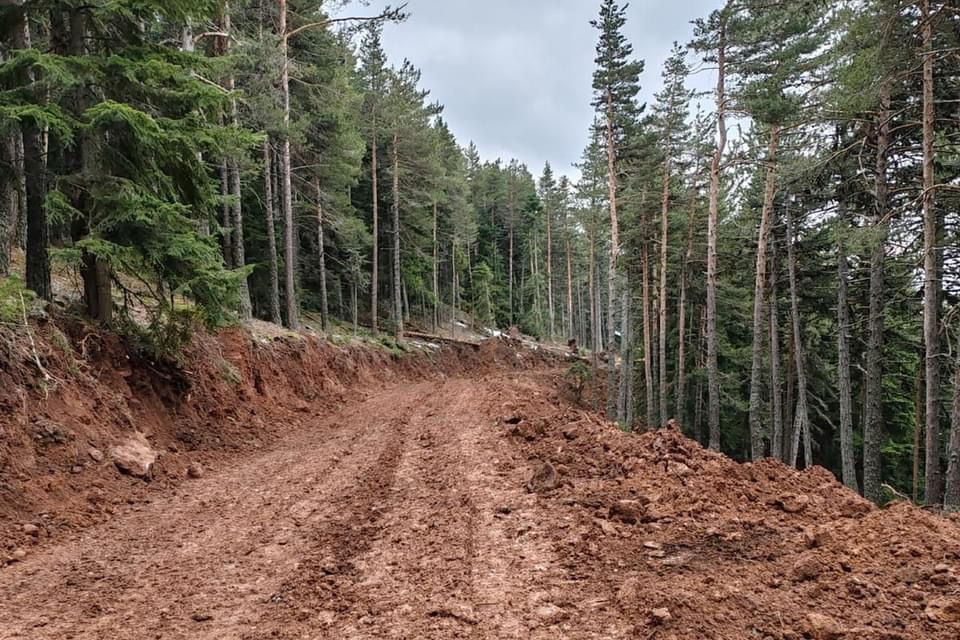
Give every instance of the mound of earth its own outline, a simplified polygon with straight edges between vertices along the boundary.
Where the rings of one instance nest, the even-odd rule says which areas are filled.
[[[624,433],[587,412],[563,406],[558,397],[531,397],[525,401],[490,406],[500,417],[501,432],[529,461],[532,479],[548,464],[557,470],[560,480],[538,496],[551,505],[553,542],[580,591],[634,623],[639,637],[676,638],[950,639],[960,638],[960,522],[900,502],[880,509],[842,486],[828,470],[816,467],[800,472],[772,459],[745,465],[708,450],[671,428],[638,435]]]

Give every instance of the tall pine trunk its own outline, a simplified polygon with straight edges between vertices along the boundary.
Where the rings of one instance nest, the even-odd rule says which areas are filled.
[[[566,329],[567,339],[571,339],[575,337],[576,333],[575,325],[573,293],[573,275],[572,252],[569,231],[565,229],[564,238],[564,244],[566,264],[566,280],[567,314],[568,323]]]
[[[642,310],[644,357],[645,414],[646,427],[650,428],[656,425],[657,414],[654,385],[653,364],[652,308],[651,301],[649,245],[645,238],[641,248]],[[648,226],[644,224],[644,229]]]
[[[554,302],[553,277],[552,263],[553,259],[552,247],[553,243],[551,219],[552,215],[549,210],[545,212],[546,224],[546,273],[548,316],[549,328],[548,335],[552,343],[556,333],[556,316]]]
[[[667,368],[666,364],[667,340],[667,294],[669,219],[670,173],[671,165],[669,157],[664,164],[662,183],[661,231],[660,242],[660,276],[658,300],[659,317],[658,346],[658,380],[660,425],[665,425],[669,417],[668,400]]]
[[[849,344],[850,322],[848,304],[848,286],[849,272],[845,242],[842,238],[838,244],[838,295],[837,299],[838,327],[838,368],[840,411],[841,461],[843,483],[853,491],[859,491],[855,465],[855,456],[853,436],[852,389],[850,374],[850,349]]]
[[[767,276],[767,254],[776,187],[776,176],[777,170],[776,159],[781,129],[775,125],[770,130],[767,153],[766,180],[758,236],[755,266],[755,281],[753,313],[752,355],[749,406],[749,415],[751,450],[751,458],[756,461],[766,455],[762,414],[763,363],[764,345],[768,342],[765,327]]]
[[[881,454],[883,423],[882,408],[883,348],[885,327],[885,274],[886,244],[889,231],[888,176],[888,157],[891,135],[891,85],[889,80],[884,80],[880,89],[880,108],[878,113],[875,170],[875,208],[872,224],[869,276],[868,315],[868,334],[865,358],[863,438],[863,491],[866,498],[874,502],[881,501]]]
[[[371,176],[372,198],[372,248],[371,271],[371,328],[375,336],[378,332],[379,303],[378,299],[379,289],[379,220],[378,171],[378,133],[376,113],[372,114],[371,153]]]
[[[787,228],[788,270],[790,289],[791,317],[796,375],[797,379],[796,404],[790,462],[792,466],[797,467],[799,452],[799,447],[802,437],[804,448],[804,468],[812,467],[812,441],[810,431],[807,395],[807,383],[804,360],[804,352],[799,305],[799,295],[797,277],[796,237],[793,222],[793,215],[788,205],[785,209],[785,215]]]
[[[769,287],[769,338],[770,358],[772,429],[771,455],[781,461],[786,459],[784,447],[783,385],[780,346],[780,329],[779,322],[777,274],[777,244],[775,235],[771,233],[770,244]]]
[[[265,213],[269,273],[270,277],[269,304],[271,321],[278,325],[282,322],[279,297],[279,280],[275,222],[275,214],[270,139],[267,137],[263,140],[262,147],[264,169]]]
[[[609,344],[608,355],[608,383],[607,416],[612,418],[616,410],[617,394],[613,382],[616,377],[616,360],[614,351],[616,326],[617,282],[619,247],[619,233],[617,203],[617,162],[614,129],[613,95],[608,89],[606,111],[606,134],[610,227],[610,242],[608,268],[608,304],[607,331]]]
[[[297,231],[293,215],[292,190],[290,130],[290,110],[289,65],[286,0],[279,0],[279,23],[278,27],[281,39],[282,66],[281,71],[281,86],[283,101],[283,138],[281,155],[282,199],[284,225],[284,242],[285,252],[284,269],[285,297],[288,327],[295,330],[300,329],[299,308],[296,291],[296,268],[297,264],[296,243]]]
[[[632,427],[631,408],[633,401],[631,379],[630,373],[632,368],[632,315],[630,307],[630,301],[629,288],[624,285],[622,295],[621,360],[618,405],[618,422],[628,427]]]
[[[960,355],[958,355],[955,365],[950,438],[947,453],[948,463],[946,481],[946,489],[944,499],[945,511],[952,512],[960,511]]]
[[[322,193],[319,177],[314,177],[314,189],[316,201],[315,205],[316,209],[318,241],[318,262],[320,285],[321,321],[322,330],[327,331],[329,327],[329,306],[326,273],[325,238],[324,227]]]
[[[403,305],[401,285],[401,262],[400,249],[401,245],[400,222],[399,150],[399,135],[395,132],[393,136],[393,141],[391,150],[392,158],[392,193],[393,197],[392,206],[393,266],[393,291],[395,330],[395,337],[400,340],[404,335],[403,314]]]
[[[934,195],[935,176],[934,171],[935,117],[933,30],[929,0],[921,0],[923,53],[922,111],[923,185],[922,201],[924,236],[924,267],[923,328],[925,352],[926,385],[925,408],[925,503],[929,505],[939,504],[941,499],[940,440],[940,417],[939,304],[941,287],[937,245],[938,229]]]
[[[432,288],[434,299],[432,320],[433,332],[438,332],[439,323],[440,294],[439,293],[439,255],[438,232],[438,205],[435,197],[433,203],[433,225],[432,232],[433,239],[432,274]]]
[[[722,12],[717,49],[718,76],[716,94],[718,140],[711,165],[707,241],[707,299],[706,310],[708,405],[709,449],[720,451],[720,393],[718,361],[717,310],[717,250],[719,215],[720,184],[723,156],[727,140],[726,115],[727,102],[725,89],[726,69],[726,14]]]
[[[21,120],[21,130],[23,145],[23,163],[25,180],[26,264],[25,285],[44,300],[52,297],[48,248],[49,244],[49,230],[44,202],[46,195],[46,167],[44,161],[43,133],[38,123],[29,117]],[[8,10],[8,15],[11,19],[12,31],[11,41],[14,49],[25,49],[31,46],[29,26],[26,19],[26,9],[22,6],[15,6]],[[34,81],[33,73],[26,71],[21,79],[24,85],[32,85]]]
[[[232,155],[228,160],[229,189],[231,197],[231,226],[224,232],[232,235],[231,241],[232,249],[232,263],[235,268],[243,268],[245,264],[245,250],[243,230],[242,191],[242,182],[238,157]],[[247,277],[245,276],[239,281],[239,298],[238,315],[241,320],[249,320],[252,316],[252,307]],[[222,38],[221,56],[229,53],[231,33],[231,21],[230,2],[225,2],[223,8],[223,18],[222,29],[226,36]],[[230,120],[232,125],[239,130],[240,124],[238,105],[235,97],[230,98]],[[235,87],[235,78],[231,72],[226,79],[226,89],[232,93]]]
[[[686,246],[681,264],[680,283],[680,292],[678,304],[678,336],[677,375],[675,404],[675,417],[683,428],[687,427],[686,422],[686,358],[687,336],[687,291],[689,275],[689,265],[692,260],[695,216],[696,208],[692,206],[688,218],[687,239]]]

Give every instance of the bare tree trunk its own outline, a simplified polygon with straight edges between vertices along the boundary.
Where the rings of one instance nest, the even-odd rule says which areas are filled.
[[[939,423],[940,415],[939,311],[940,290],[941,286],[938,264],[938,250],[937,243],[938,229],[934,198],[934,155],[935,129],[933,28],[929,0],[921,0],[923,53],[923,175],[924,271],[923,321],[924,333],[926,380],[925,417],[925,504],[936,505],[941,502],[940,435]]]
[[[849,273],[845,243],[842,238],[838,244],[838,331],[840,422],[842,473],[843,483],[853,491],[859,491],[855,465],[855,456],[853,436],[852,391],[850,376],[850,351],[849,344],[850,322],[847,295]]]
[[[314,177],[314,189],[316,201],[315,205],[316,209],[318,236],[318,259],[320,286],[321,318],[321,325],[323,330],[327,331],[329,327],[329,310],[328,293],[326,279],[326,268],[324,223],[323,218],[323,207],[322,200],[323,196],[320,184],[319,177]]]
[[[14,245],[22,249],[26,249],[27,211],[27,182],[25,166],[25,154],[24,139],[20,129],[14,129],[13,138],[15,158],[14,170],[15,174],[17,195],[17,216],[14,229]]]
[[[43,133],[36,122],[29,118],[21,122],[25,191],[26,253],[26,286],[44,300],[52,297],[48,248],[49,244],[49,231],[44,203],[47,185]],[[30,48],[32,42],[24,6],[15,6],[8,10],[12,34],[11,41],[15,49]],[[34,79],[31,72],[24,72],[23,84],[32,84]]]
[[[793,441],[791,451],[791,465],[797,467],[800,440],[803,436],[805,459],[805,468],[812,466],[812,445],[809,427],[809,414],[807,400],[807,385],[804,361],[804,353],[799,306],[799,296],[797,278],[797,259],[795,247],[796,240],[790,206],[784,208],[787,227],[788,269],[790,288],[792,332],[794,343],[794,352],[797,381],[797,400],[794,423]]]
[[[889,228],[888,186],[887,181],[889,151],[891,131],[891,86],[889,80],[884,80],[880,89],[880,109],[878,113],[875,188],[876,207],[873,218],[873,230],[871,242],[868,324],[868,338],[865,356],[863,448],[863,489],[865,497],[874,502],[881,501],[881,454],[883,423],[882,408],[883,348],[885,327],[885,277],[884,273],[886,245]]]
[[[570,339],[576,335],[573,296],[573,272],[571,244],[569,234],[569,230],[565,230],[564,236],[566,264],[566,281],[567,303],[567,310],[568,324],[566,328],[567,338]]]
[[[776,253],[776,238],[771,235],[770,252],[769,289],[769,329],[772,421],[772,456],[781,461],[786,458],[784,447],[783,387],[780,354],[780,335],[779,322]]]
[[[653,367],[652,325],[651,314],[652,316],[649,258],[649,246],[645,238],[641,248],[642,307],[643,323],[644,364],[645,406],[645,414],[646,426],[650,428],[657,425],[657,413],[654,388]]]
[[[438,204],[434,197],[433,206],[433,247],[432,270],[432,285],[434,300],[432,321],[434,333],[438,330],[439,322],[439,309],[440,305],[439,282],[439,256],[438,233]]]
[[[242,188],[239,162],[236,157],[230,157],[228,161],[228,170],[230,190],[232,201],[231,205],[232,215],[231,225],[225,232],[232,235],[232,263],[235,268],[243,268],[245,264],[245,251],[243,231]],[[252,316],[252,306],[247,278],[245,275],[239,282],[239,300],[238,315],[241,320],[249,320]],[[231,33],[231,23],[230,2],[225,2],[223,8],[223,20],[222,29],[226,35],[223,39],[221,54],[226,56],[229,52]],[[240,124],[238,105],[235,98],[231,96],[230,105],[230,118],[233,126],[239,128]],[[232,92],[235,87],[235,79],[232,73],[226,79],[226,88]]]
[[[661,232],[660,241],[660,276],[658,302],[659,318],[658,347],[658,383],[660,424],[665,425],[669,417],[668,404],[668,392],[666,358],[667,344],[667,293],[669,218],[670,175],[671,165],[668,157],[664,164],[662,184]]]
[[[726,66],[726,14],[722,12],[717,51],[718,75],[716,95],[718,140],[711,166],[709,207],[707,241],[707,306],[706,311],[708,402],[709,448],[716,451],[720,450],[721,443],[720,424],[720,393],[717,349],[718,345],[716,308],[717,286],[717,249],[719,214],[720,184],[723,156],[727,140],[726,115],[727,104],[725,90]]]
[[[458,294],[458,276],[456,266],[456,246],[455,241],[451,238],[451,309],[452,313],[451,324],[451,334],[454,340],[457,334]]]
[[[300,329],[299,308],[296,291],[296,268],[297,264],[296,245],[297,230],[294,220],[292,198],[292,177],[290,135],[290,109],[289,66],[286,0],[279,0],[279,23],[278,28],[281,39],[282,66],[281,71],[281,87],[283,98],[283,125],[284,131],[281,155],[281,173],[283,189],[282,200],[284,227],[285,265],[285,296],[287,316],[287,326],[294,330]]]
[[[629,288],[624,285],[622,293],[622,318],[621,341],[621,361],[618,406],[618,422],[628,427],[633,426],[629,419],[630,408],[633,403],[630,372],[632,368],[632,317],[630,306]]]
[[[270,288],[269,301],[271,321],[278,325],[282,323],[279,298],[279,285],[278,262],[276,241],[274,200],[271,153],[269,136],[263,142],[264,185],[265,193],[265,215],[268,257],[268,267],[270,271]]]
[[[514,299],[514,233],[513,214],[511,210],[510,217],[508,224],[508,249],[509,253],[508,257],[509,285],[509,318],[511,327],[515,324]]]
[[[762,417],[762,376],[764,344],[766,340],[765,321],[767,277],[767,254],[776,187],[777,167],[776,160],[781,128],[775,125],[770,129],[767,154],[766,181],[758,237],[755,270],[755,288],[754,293],[752,355],[749,412],[751,451],[751,459],[756,460],[765,457],[764,427]]]
[[[678,349],[677,364],[676,401],[675,416],[682,427],[686,427],[686,412],[687,408],[686,395],[686,355],[687,333],[686,323],[687,311],[687,290],[689,265],[692,259],[695,216],[695,208],[691,206],[688,221],[686,249],[681,263],[680,284],[680,293],[678,305]]]
[[[924,400],[925,396],[924,385],[924,366],[918,366],[915,382],[915,395],[914,400],[915,418],[913,426],[912,471],[912,496],[913,502],[919,504],[921,493],[921,459],[924,424]]]
[[[548,316],[549,326],[548,337],[552,343],[556,335],[556,316],[554,304],[553,277],[552,262],[553,258],[552,247],[553,241],[551,219],[553,214],[548,209],[545,213],[546,225],[546,269],[547,291]]]
[[[378,334],[378,317],[379,263],[379,208],[378,185],[378,135],[376,113],[372,115],[371,152],[372,217],[372,250],[371,273],[371,327],[374,335]]]
[[[609,343],[608,356],[608,383],[607,416],[612,417],[615,413],[617,396],[613,384],[616,374],[616,360],[614,351],[616,326],[617,281],[619,248],[619,230],[617,210],[617,196],[616,151],[614,133],[613,93],[607,91],[606,134],[610,227],[610,244],[608,270],[608,304],[607,331]]]
[[[219,170],[220,184],[220,192],[222,200],[221,207],[221,219],[220,223],[221,245],[225,265],[228,269],[233,267],[234,254],[232,246],[231,219],[231,208],[229,200],[230,196],[230,176],[228,163],[226,157],[221,159]]]
[[[7,175],[0,176],[0,278],[4,277],[9,274],[11,258],[10,253],[13,246],[19,205],[17,198],[16,180],[12,172]],[[2,140],[2,162],[12,167],[16,164],[16,151],[13,136],[9,135]]]
[[[393,257],[393,290],[395,325],[395,338],[401,339],[404,333],[401,282],[402,275],[401,271],[400,248],[400,211],[399,162],[399,135],[395,132],[393,136],[392,153],[393,174],[392,178],[393,192],[392,212]]]
[[[950,438],[947,452],[948,464],[944,505],[946,511],[951,512],[960,511],[960,355],[955,362]]]

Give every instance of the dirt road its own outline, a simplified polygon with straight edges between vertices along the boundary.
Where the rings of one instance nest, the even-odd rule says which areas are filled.
[[[960,524],[902,503],[880,511],[844,488],[823,468],[798,472],[772,460],[742,466],[668,430],[632,436],[559,398],[560,375],[541,369],[401,384],[358,398],[278,440],[269,451],[221,458],[201,478],[156,491],[148,503],[136,502],[72,539],[38,545],[24,560],[0,569],[0,638],[28,639],[397,639],[768,639],[954,640],[960,636]],[[546,481],[527,490],[533,476]]]
[[[574,637],[608,637],[617,630],[612,618],[603,629],[564,610],[578,593],[554,559],[542,533],[551,523],[524,488],[529,466],[497,438],[490,400],[512,387],[506,383],[480,394],[476,382],[459,379],[400,386],[346,407],[265,454],[238,462],[234,468],[209,469],[203,478],[83,533],[80,538],[43,551],[0,573],[0,638],[556,638],[559,623]]]

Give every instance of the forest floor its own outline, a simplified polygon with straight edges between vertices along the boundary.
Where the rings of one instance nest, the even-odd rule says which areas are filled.
[[[137,382],[137,364],[113,374],[102,367],[89,373],[123,397],[91,398],[92,388],[60,389],[57,411],[9,409],[40,432],[31,440],[11,437],[21,423],[0,421],[0,512],[0,638],[453,639],[655,638],[666,639],[952,639],[960,638],[960,522],[899,503],[879,510],[845,489],[823,468],[799,473],[773,461],[740,465],[669,430],[629,435],[572,402],[561,362],[502,341],[444,357],[384,358],[376,354],[317,346],[257,348],[235,333],[220,340],[219,356],[236,370],[233,385],[211,377],[175,399],[161,382]],[[92,442],[106,450],[112,437],[104,423],[126,420],[123,413],[161,454],[151,482],[120,475],[109,461],[85,460]],[[99,362],[117,362],[116,348],[103,346]]]

